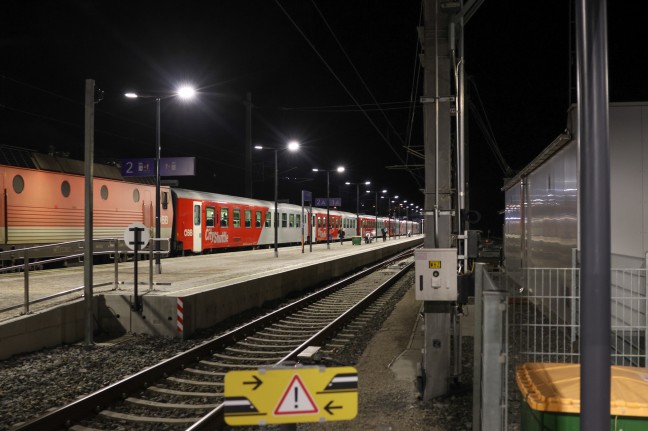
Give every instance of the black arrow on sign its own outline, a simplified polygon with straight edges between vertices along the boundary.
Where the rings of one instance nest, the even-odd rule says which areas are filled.
[[[342,406],[332,406],[333,400],[332,400],[325,406],[325,410],[331,415],[333,415],[333,412],[330,410],[337,409],[341,409],[344,407]]]
[[[262,380],[261,380],[255,375],[251,376],[253,377],[255,381],[251,381],[243,382],[244,385],[255,385],[252,389],[252,390],[256,390],[261,384],[263,384]]]

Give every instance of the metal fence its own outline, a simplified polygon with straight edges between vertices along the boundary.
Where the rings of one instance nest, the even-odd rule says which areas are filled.
[[[484,404],[482,395],[480,411],[488,414],[473,418],[477,428],[491,420],[497,420],[496,429],[519,430],[519,407],[522,401],[515,382],[515,373],[518,366],[528,362],[580,363],[579,343],[580,325],[580,291],[588,286],[580,286],[580,270],[572,268],[532,268],[513,276],[500,272],[485,272],[482,283],[482,288],[476,289],[476,295],[481,294],[481,299],[475,298],[477,307],[484,309],[484,316],[480,316],[481,324],[494,327],[480,329],[480,333],[475,335],[475,349],[483,359],[476,361],[476,376],[482,385],[493,386],[476,388],[481,394],[488,393],[496,400],[501,393],[504,398],[501,418],[496,418],[498,409]],[[610,330],[611,364],[627,366],[646,367],[648,363],[648,330],[647,326],[648,302],[646,297],[647,269],[611,269],[611,326]],[[497,329],[499,325],[494,317],[489,324],[486,318],[486,309],[481,304],[488,304],[488,290],[506,292],[506,311],[501,314],[506,323],[505,336],[498,340]],[[500,374],[500,382],[489,382],[481,376],[484,372],[495,373],[497,365],[488,363],[487,350],[476,345],[486,346],[489,342],[497,344],[505,354],[506,371]],[[491,361],[498,359],[497,348],[491,348],[493,352]],[[512,280],[523,280],[521,285]],[[490,341],[485,339],[491,332]]]
[[[581,288],[586,290],[587,286],[580,286],[580,270],[572,268],[532,268],[526,270],[523,278],[525,286],[508,285],[507,289],[509,293],[509,332],[512,347],[521,362],[561,362],[576,363],[580,362],[579,344],[580,314],[579,309]],[[648,313],[648,302],[646,298],[646,269],[623,269],[611,269],[611,328],[610,333],[611,363],[615,365],[646,367],[648,360],[646,349],[648,333],[646,326],[646,317]]]

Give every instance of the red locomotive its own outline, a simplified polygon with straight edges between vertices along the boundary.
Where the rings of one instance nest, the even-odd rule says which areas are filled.
[[[0,148],[4,155],[9,151],[20,154],[21,166],[0,165],[0,189],[4,193],[0,202],[0,251],[45,244],[82,240],[84,235],[84,189],[83,162],[21,150]],[[160,192],[161,211],[160,215],[161,237],[170,240],[172,254],[209,252],[217,250],[269,246],[274,245],[274,202],[162,186]],[[95,165],[93,208],[93,237],[98,238],[121,238],[126,226],[135,222],[142,223],[150,229],[150,236],[154,238],[155,218],[155,185],[124,179],[115,166]],[[300,206],[282,203],[278,205],[278,244],[297,244],[310,240],[311,230],[316,242],[327,241],[326,209],[312,208],[312,214]],[[419,233],[419,223],[405,221],[362,215],[335,210],[329,210],[330,240],[338,240],[340,230],[344,230],[348,240],[357,234],[359,222],[361,237],[369,232],[373,238],[385,226],[391,236],[410,232]],[[59,255],[72,254],[63,247],[53,254]]]

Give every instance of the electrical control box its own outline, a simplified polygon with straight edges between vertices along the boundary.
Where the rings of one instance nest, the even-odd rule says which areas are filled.
[[[457,284],[457,250],[454,248],[443,249],[438,248],[434,249],[420,249],[415,251],[415,296],[417,300],[430,301],[456,301],[458,297]]]

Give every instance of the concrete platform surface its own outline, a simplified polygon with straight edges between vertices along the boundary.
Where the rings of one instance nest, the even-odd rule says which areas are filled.
[[[116,276],[114,264],[93,265],[93,311],[96,327],[106,331],[144,333],[167,336],[187,337],[197,330],[211,326],[235,314],[284,296],[289,293],[315,286],[331,278],[343,275],[422,242],[424,236],[413,236],[352,246],[351,242],[313,245],[311,253],[308,247],[284,247],[279,249],[279,257],[274,257],[274,249],[268,249],[161,259],[161,274],[153,274],[151,285],[149,260],[139,262],[136,290],[134,261],[119,263]],[[29,294],[31,300],[78,287],[76,292],[43,304],[30,306],[31,314],[21,315],[22,307],[3,313],[0,317],[0,360],[16,353],[83,339],[85,328],[85,306],[83,298],[84,267],[29,272]],[[25,295],[23,273],[0,274],[2,308],[15,304],[21,305]],[[141,305],[139,310],[134,308],[136,301]]]

